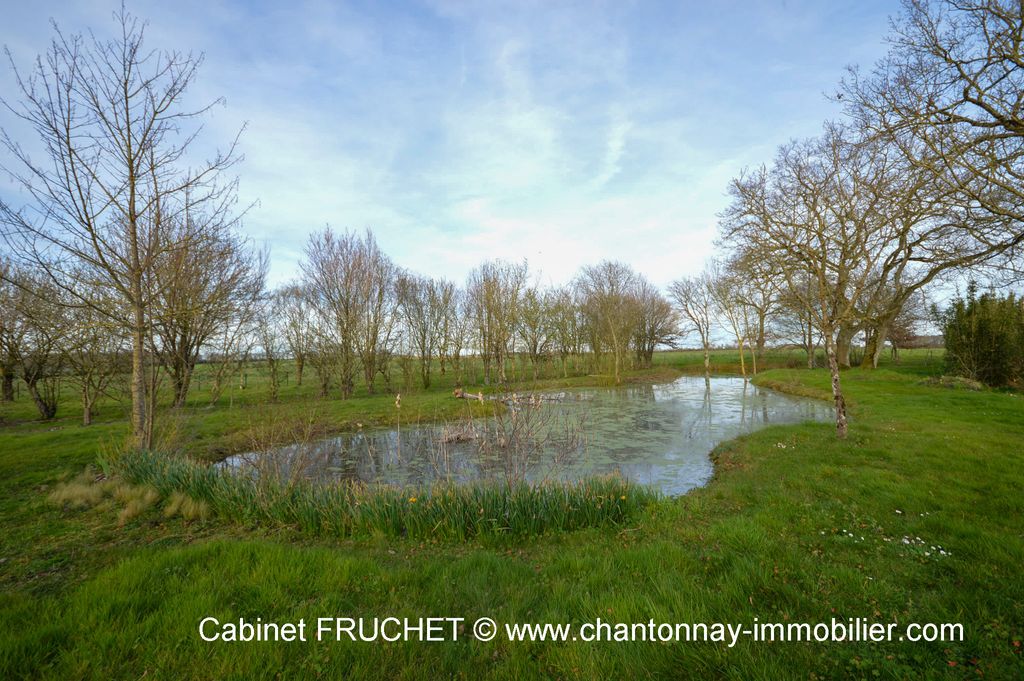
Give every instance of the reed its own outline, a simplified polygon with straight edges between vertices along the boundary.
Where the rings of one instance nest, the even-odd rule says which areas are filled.
[[[519,537],[605,525],[620,525],[659,498],[659,494],[617,477],[598,477],[571,483],[560,482],[501,484],[442,485],[426,489],[392,487],[349,482],[317,483],[304,481],[287,483],[257,478],[184,459],[147,451],[124,453],[116,463],[117,472],[131,483],[153,486],[164,497],[178,493],[205,505],[211,513],[243,523],[290,526],[314,536],[342,536],[377,535],[462,541],[481,536],[509,536]]]

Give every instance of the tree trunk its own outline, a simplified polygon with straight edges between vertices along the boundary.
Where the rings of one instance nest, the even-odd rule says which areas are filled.
[[[132,408],[132,432],[135,445],[141,449],[149,448],[150,442],[147,436],[146,401],[145,350],[145,313],[140,304],[135,303],[132,333],[132,365],[131,386]],[[136,300],[141,299],[141,285],[137,293]]]
[[[57,409],[56,404],[50,405],[43,399],[38,390],[37,380],[26,380],[26,385],[29,393],[43,420],[47,420],[51,419],[55,416]]]
[[[82,423],[83,426],[89,426],[92,422],[92,401],[90,398],[88,389],[83,380],[83,383],[81,395],[83,412]]]
[[[429,388],[431,384],[430,365],[421,355],[421,379],[422,385],[425,390]]]
[[[268,362],[269,376],[269,395],[270,401],[275,402],[278,400],[280,388],[280,378],[277,360]]]
[[[847,432],[847,417],[845,401],[841,385],[839,364],[836,350],[831,330],[826,335],[825,344],[831,378],[831,382],[835,408],[836,434],[839,439],[845,439]]]
[[[364,379],[368,395],[373,395],[375,391],[376,361],[376,355],[372,355],[368,360],[364,360]]]
[[[173,375],[174,407],[181,407],[185,405],[190,388],[193,371],[193,367],[187,362],[182,361],[180,365],[175,364]]]
[[[0,393],[0,401],[6,402],[10,402],[14,401],[14,372],[6,368],[1,368],[0,372],[2,372],[2,376],[0,376],[0,381],[2,381],[2,393]]]
[[[889,330],[889,322],[886,320],[881,322],[869,330],[865,346],[864,355],[860,364],[861,368],[877,368]]]
[[[302,384],[303,372],[305,360],[303,355],[297,354],[295,359],[296,365],[296,385],[301,386]]]
[[[836,337],[833,351],[836,355],[839,366],[847,368],[851,367],[850,360],[850,353],[852,340],[857,330],[848,327],[841,327]]]
[[[759,313],[758,320],[758,329],[756,341],[755,360],[763,355],[766,343],[766,322],[765,315]],[[756,375],[756,370],[754,372]]]

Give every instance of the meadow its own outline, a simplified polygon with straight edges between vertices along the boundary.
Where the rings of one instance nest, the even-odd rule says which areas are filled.
[[[103,404],[96,425],[81,427],[72,397],[65,401],[55,422],[36,422],[26,398],[4,408],[0,440],[0,464],[5,490],[0,502],[0,678],[419,678],[426,668],[436,677],[577,678],[628,676],[644,678],[1019,678],[1024,676],[1023,489],[1024,400],[1015,392],[946,387],[929,379],[941,373],[941,356],[919,350],[876,370],[851,369],[842,374],[851,408],[850,435],[837,441],[829,424],[774,426],[723,444],[712,453],[717,473],[707,486],[678,498],[655,499],[595,528],[459,537],[421,532],[409,537],[369,530],[349,537],[309,533],[299,523],[237,518],[164,490],[111,481],[87,504],[52,499],[53,492],[116,450],[128,432],[122,406]],[[206,643],[198,637],[197,624],[206,616],[287,621],[337,616],[490,617],[499,622],[631,622],[816,622],[861,617],[880,622],[960,622],[966,636],[959,642],[813,643],[658,643],[477,641],[467,634],[446,643]],[[392,391],[347,400],[315,399],[313,385],[285,384],[279,404],[265,405],[257,366],[214,407],[200,387],[184,410],[164,421],[161,443],[209,461],[246,446],[246,432],[272,412],[299,415],[315,410],[326,431],[453,415],[469,405],[451,397],[455,376],[437,377],[430,391],[404,391],[399,411]],[[828,399],[828,371],[805,369],[799,352],[772,353],[754,382],[781,390]],[[702,370],[699,352],[658,352],[653,369],[627,374],[628,381],[660,381]],[[554,367],[536,387],[607,384],[610,378],[578,371],[563,379]],[[719,351],[712,370],[724,374],[738,371],[736,352]],[[480,388],[477,376],[465,376],[467,390]]]

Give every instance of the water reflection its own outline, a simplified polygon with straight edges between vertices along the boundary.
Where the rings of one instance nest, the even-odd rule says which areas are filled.
[[[733,378],[682,377],[671,384],[626,386],[613,389],[585,389],[546,394],[543,406],[536,410],[547,421],[539,427],[554,431],[575,420],[585,419],[585,441],[569,456],[557,446],[558,437],[549,438],[544,451],[526,455],[514,465],[530,480],[553,478],[571,480],[592,475],[616,473],[638,483],[654,486],[673,496],[706,483],[713,470],[708,454],[718,443],[766,425],[828,419],[831,414],[827,403],[776,393]],[[324,479],[348,479],[399,485],[427,485],[440,481],[465,482],[483,479],[506,479],[510,473],[508,457],[479,443],[503,438],[490,420],[458,425],[465,433],[432,425],[408,427],[348,434],[321,441],[311,447],[278,449],[276,459],[283,461],[288,474]],[[254,454],[233,456],[224,463],[244,470],[259,462]]]

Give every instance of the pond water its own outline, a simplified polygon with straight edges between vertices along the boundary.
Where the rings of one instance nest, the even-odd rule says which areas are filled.
[[[446,426],[419,425],[346,434],[306,445],[232,456],[222,464],[241,470],[273,470],[320,479],[350,479],[396,485],[428,485],[440,482],[523,479],[536,482],[547,479],[573,480],[594,475],[619,474],[632,481],[654,487],[669,495],[678,495],[707,482],[713,472],[709,454],[718,443],[768,425],[831,419],[831,407],[825,402],[790,396],[750,384],[739,378],[712,378],[707,386],[703,377],[684,377],[667,384],[585,389],[543,393],[538,407],[516,406],[499,420],[485,419]]]

